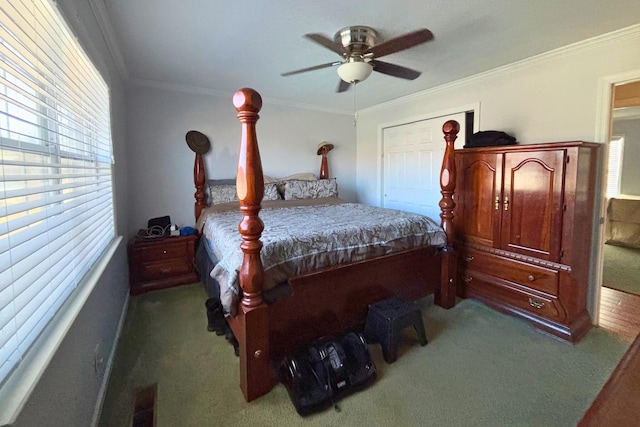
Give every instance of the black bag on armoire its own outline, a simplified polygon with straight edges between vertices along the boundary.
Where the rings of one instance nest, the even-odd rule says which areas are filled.
[[[502,131],[488,130],[490,131],[480,131],[473,134],[463,148],[471,148],[492,146],[513,145],[517,144],[516,138]]]
[[[341,340],[323,339],[316,342],[305,351],[293,358],[285,358],[281,364],[279,371],[280,381],[284,384],[297,411],[300,415],[305,416],[335,406],[338,400],[351,393],[362,389],[372,383],[375,379],[377,374],[375,365],[372,360],[365,340],[361,333],[349,332]]]

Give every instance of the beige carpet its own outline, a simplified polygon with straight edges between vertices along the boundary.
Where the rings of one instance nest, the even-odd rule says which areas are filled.
[[[421,348],[411,328],[406,330],[395,363],[388,365],[384,362],[378,345],[370,346],[379,374],[377,381],[367,389],[340,401],[341,412],[330,410],[302,419],[296,412],[283,386],[279,385],[269,394],[250,403],[244,401],[238,383],[238,361],[231,346],[222,338],[206,331],[205,293],[200,283],[146,294],[132,298],[100,422],[101,426],[128,426],[135,387],[158,383],[157,426],[469,426],[569,426],[577,423],[613,370],[629,344],[604,330],[593,328],[579,344],[573,346],[559,341],[537,331],[525,322],[495,312],[473,300],[462,300],[450,311],[434,306],[431,299],[422,300],[424,318],[429,344]]]

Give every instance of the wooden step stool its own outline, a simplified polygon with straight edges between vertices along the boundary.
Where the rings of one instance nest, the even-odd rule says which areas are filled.
[[[414,326],[420,342],[421,346],[426,346],[427,342],[422,316],[421,310],[417,303],[410,301],[406,301],[399,298],[392,298],[369,305],[364,335],[367,342],[372,343],[380,342],[384,359],[388,363],[393,363],[397,358],[397,348],[400,336],[403,329],[409,326]]]

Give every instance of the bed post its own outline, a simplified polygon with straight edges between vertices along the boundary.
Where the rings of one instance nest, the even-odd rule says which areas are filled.
[[[435,302],[439,305],[445,308],[453,307],[455,303],[456,292],[457,258],[454,247],[455,234],[453,221],[455,204],[453,196],[455,191],[456,179],[455,156],[454,143],[457,137],[459,130],[459,124],[453,120],[449,120],[444,124],[442,128],[446,145],[441,171],[440,180],[442,198],[439,204],[441,211],[441,224],[447,236],[447,245],[442,253],[443,259],[441,265],[441,284],[440,289],[435,296]]]
[[[203,159],[202,154],[196,153],[195,157],[194,168],[193,177],[194,175],[194,183],[196,190],[194,195],[195,199],[194,210],[196,221],[198,220],[203,209],[206,207],[204,187],[206,178],[205,177],[205,172]]]
[[[264,271],[260,256],[262,245],[260,238],[264,225],[258,214],[261,208],[261,203],[264,193],[264,184],[262,168],[256,134],[256,124],[262,104],[261,96],[254,89],[242,88],[234,94],[233,101],[242,130],[241,142],[236,182],[237,193],[243,217],[238,227],[242,240],[243,261],[239,275],[239,279],[243,294],[236,317],[230,317],[228,321],[239,343],[240,371],[241,388],[247,401],[252,400],[270,391],[273,385],[270,362],[269,347],[269,329],[268,308],[262,297]]]

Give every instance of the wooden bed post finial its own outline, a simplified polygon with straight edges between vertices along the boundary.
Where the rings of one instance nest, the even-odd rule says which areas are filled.
[[[450,120],[445,122],[442,128],[446,145],[444,157],[442,165],[440,182],[442,198],[439,204],[441,211],[441,224],[447,236],[448,245],[452,245],[454,239],[453,216],[454,218],[453,210],[455,207],[453,196],[456,184],[456,173],[454,153],[454,143],[460,128],[459,124],[454,120]]]
[[[264,193],[264,181],[261,162],[256,133],[256,123],[259,118],[259,112],[262,106],[262,100],[257,91],[249,88],[244,88],[237,91],[233,97],[233,104],[238,112],[237,116],[242,125],[242,132],[236,183],[237,193],[243,218],[238,226],[242,239],[241,248],[244,255],[239,277],[243,293],[241,304],[247,309],[254,308],[263,303],[262,290],[264,275],[264,269],[261,261],[260,254],[262,243],[260,239],[264,226],[259,214]]]

